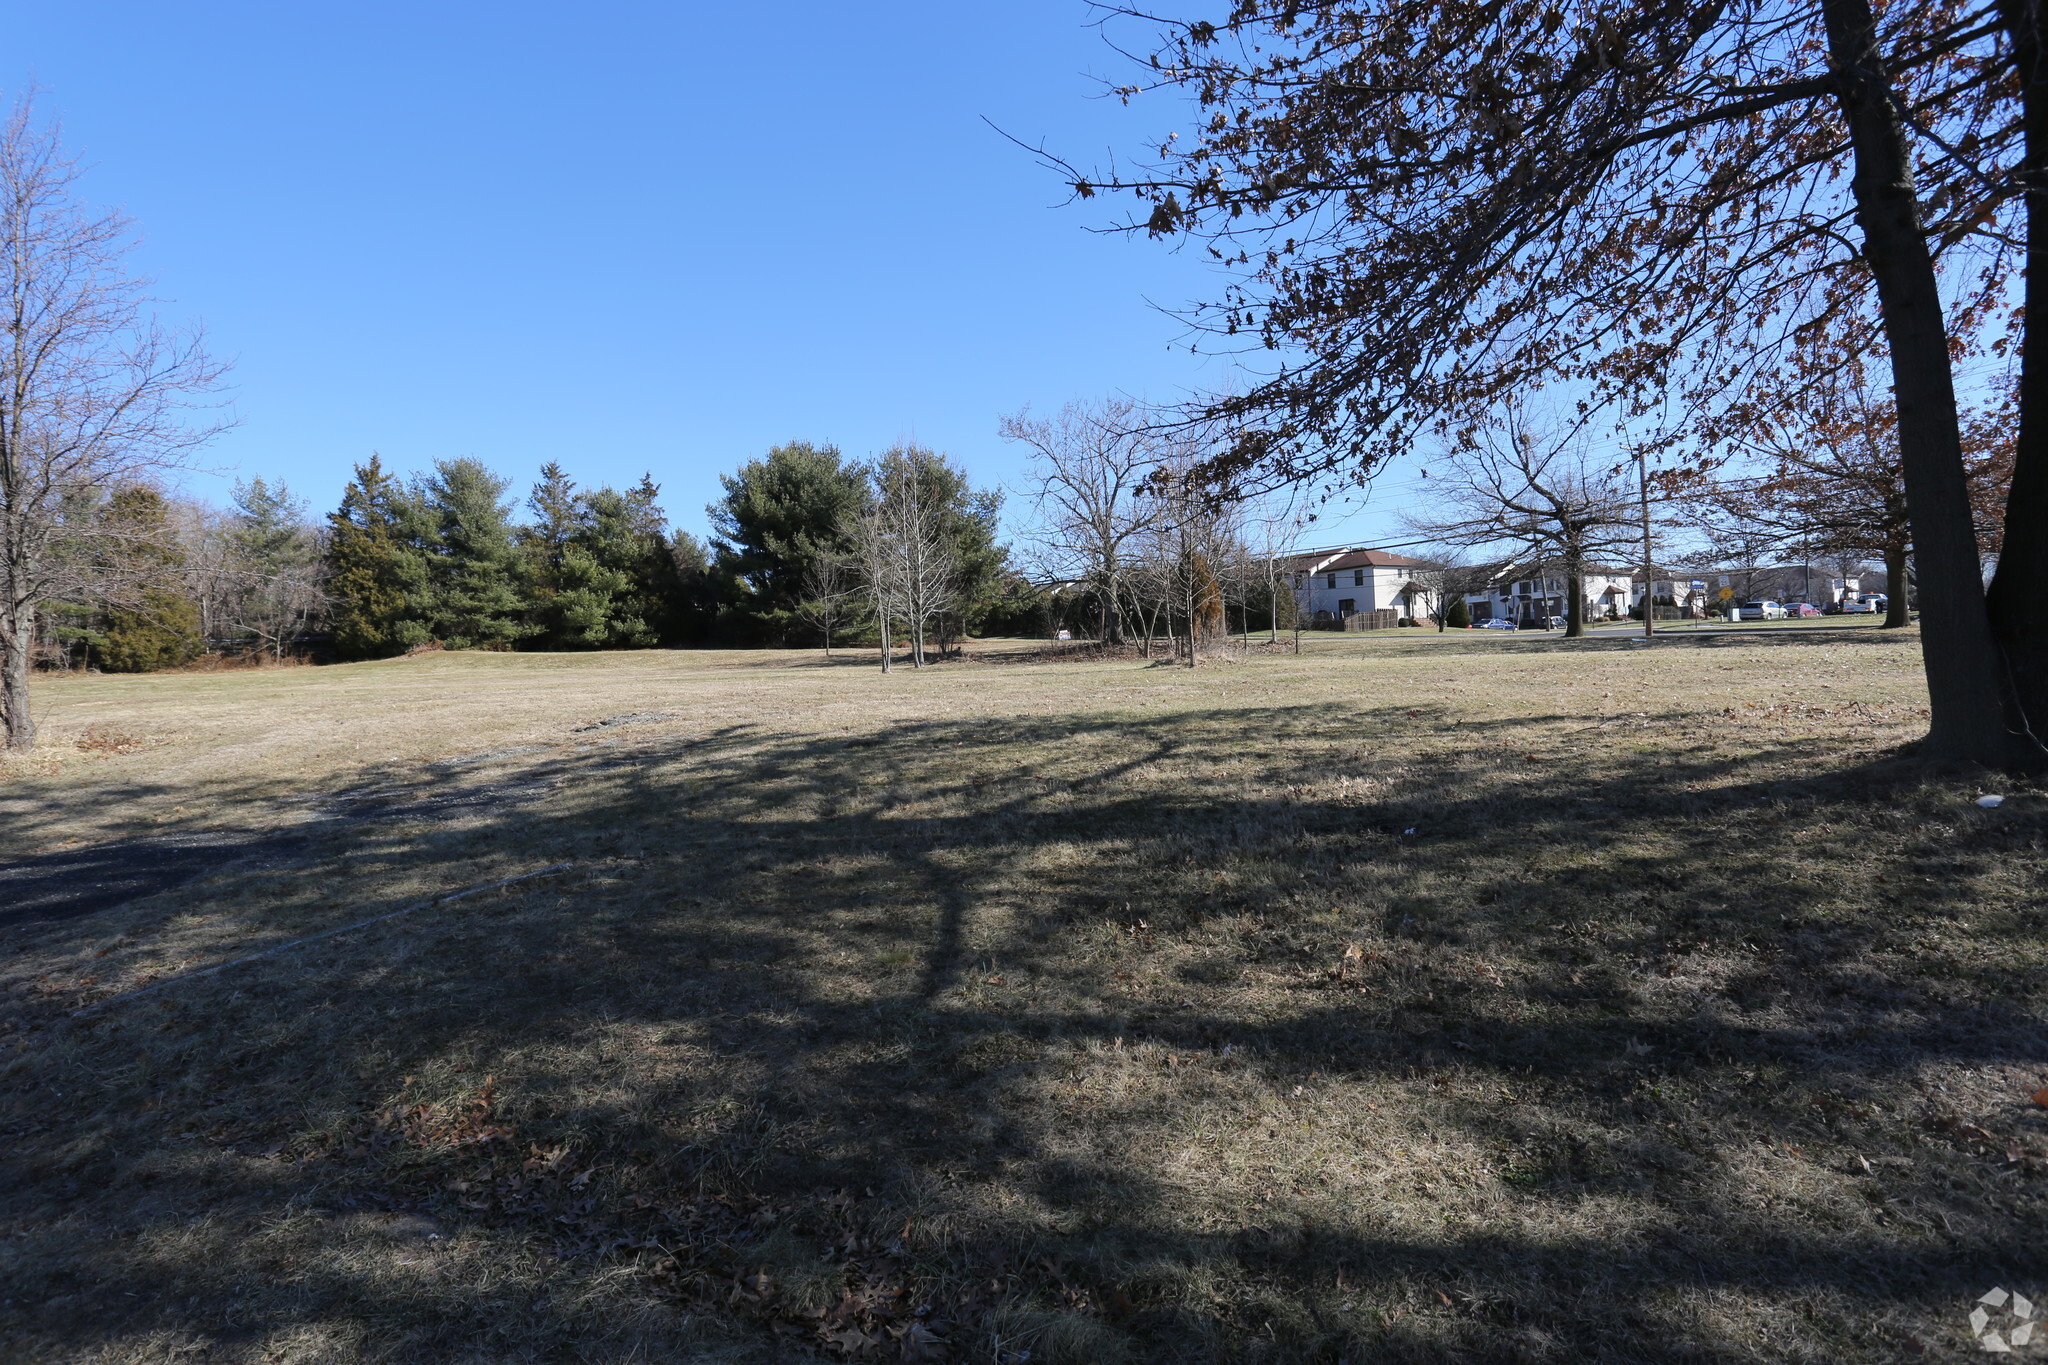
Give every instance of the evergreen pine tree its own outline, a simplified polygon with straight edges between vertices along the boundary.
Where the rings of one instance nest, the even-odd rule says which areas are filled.
[[[525,558],[525,592],[529,647],[550,650],[566,648],[557,601],[563,589],[562,560],[579,515],[575,486],[557,462],[550,461],[541,468],[539,481],[533,485],[526,502],[535,519],[517,530],[517,537]]]
[[[658,642],[656,617],[662,604],[649,600],[648,587],[663,542],[642,532],[648,521],[645,501],[601,487],[579,498],[579,524],[564,558],[566,620],[575,648],[645,648]]]
[[[345,658],[386,657],[427,641],[429,632],[417,611],[426,586],[424,556],[417,541],[421,521],[409,495],[383,468],[375,453],[368,465],[358,465],[338,510],[329,515],[331,530],[327,551],[328,589],[334,600],[333,638],[337,651]]]
[[[450,648],[506,649],[532,629],[523,621],[526,604],[522,594],[522,567],[503,494],[509,482],[491,473],[480,461],[468,457],[437,462],[434,474],[419,483],[417,496],[431,520],[433,538],[427,560],[426,617],[434,636]]]
[[[805,597],[804,584],[818,556],[849,552],[848,531],[868,500],[867,480],[860,467],[845,463],[836,447],[794,442],[771,449],[763,459],[749,462],[733,475],[721,476],[725,497],[707,508],[714,530],[719,579],[734,590],[729,623],[735,635],[778,640],[804,628],[795,607]]]
[[[543,576],[533,596],[533,616],[544,647],[560,649],[646,648],[676,637],[683,594],[676,550],[667,537],[665,514],[658,503],[659,488],[648,475],[624,494],[607,487],[577,493],[553,465],[546,468],[530,502],[541,520],[526,532],[530,559]],[[689,537],[682,537],[695,552],[695,567],[704,570],[702,550]]]
[[[658,504],[659,486],[645,472],[637,485],[625,494],[627,522],[635,541],[630,573],[641,616],[655,637],[651,642],[674,642],[685,631],[686,602],[680,568],[669,536],[665,510]],[[694,539],[685,537],[694,546]]]
[[[285,484],[270,485],[260,477],[235,487],[235,511],[226,534],[235,580],[229,617],[240,631],[274,656],[281,656],[288,644],[298,638],[320,607],[322,598],[318,581],[318,546],[306,522],[305,502],[292,497]]]
[[[663,641],[674,644],[700,643],[709,638],[714,630],[719,602],[727,594],[721,586],[713,561],[705,545],[689,532],[678,530],[667,540],[668,570],[672,574],[670,606]]]
[[[259,476],[246,484],[237,481],[234,491],[235,511],[229,539],[241,564],[256,572],[274,572],[303,561],[305,508],[303,502],[293,498],[284,483],[272,486]]]
[[[112,672],[139,672],[178,666],[197,656],[203,649],[199,608],[175,573],[185,560],[170,532],[167,501],[157,491],[143,487],[127,487],[115,491],[100,514],[113,536],[114,555],[106,567],[122,603],[103,612],[98,649],[99,667]]]
[[[540,481],[535,484],[527,501],[536,518],[535,522],[523,529],[532,542],[557,552],[566,543],[577,525],[578,513],[574,485],[557,462],[550,461],[542,467]]]

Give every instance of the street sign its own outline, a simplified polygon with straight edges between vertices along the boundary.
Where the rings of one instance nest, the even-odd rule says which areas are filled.
[[[1703,581],[1695,580],[1690,583],[1690,589],[1695,592],[1704,592],[1708,585]]]
[[[1731,587],[1731,580],[1729,575],[1717,575],[1718,581],[1718,586],[1725,589]],[[1733,594],[1723,594],[1727,596]]]

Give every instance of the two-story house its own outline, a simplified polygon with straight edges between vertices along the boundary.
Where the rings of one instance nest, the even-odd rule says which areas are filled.
[[[1567,580],[1553,569],[1537,571],[1541,576],[1499,581],[1478,592],[1465,595],[1469,614],[1475,622],[1503,619],[1529,624],[1567,615]],[[1597,566],[1584,571],[1581,581],[1585,620],[1591,621],[1626,616],[1633,602],[1632,578],[1628,570]]]
[[[1358,614],[1391,611],[1402,617],[1422,617],[1434,612],[1438,596],[1424,562],[1377,549],[1350,547],[1295,555],[1281,561],[1283,570],[1292,575],[1297,603],[1311,619],[1341,621]]]

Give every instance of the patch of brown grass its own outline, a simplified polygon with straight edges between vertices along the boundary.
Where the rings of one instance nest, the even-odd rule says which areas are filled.
[[[134,753],[148,747],[148,741],[102,724],[89,725],[74,742],[74,748],[86,753],[119,754]]]
[[[1892,756],[1921,723],[1911,640],[1819,643],[1372,642],[1189,672],[1120,662],[882,675],[714,656],[444,657],[132,694],[133,724],[177,730],[181,744],[38,782],[59,813],[34,824],[113,834],[94,804],[129,789],[231,822],[278,810],[284,785],[231,759],[295,752],[306,786],[388,793],[387,818],[308,824],[301,867],[242,867],[122,910],[0,938],[11,994],[0,1019],[10,1163],[0,1336],[20,1359],[480,1359],[1378,1360],[1647,1358],[1873,1360],[1965,1346],[1969,1304],[1995,1283],[2037,1296],[2048,1046],[2043,1028],[2042,797],[2021,788],[1985,812],[1974,781],[1920,773]],[[137,984],[454,889],[571,858],[578,868],[184,983],[81,1021],[65,1011]],[[593,737],[570,732],[592,714],[678,716]]]

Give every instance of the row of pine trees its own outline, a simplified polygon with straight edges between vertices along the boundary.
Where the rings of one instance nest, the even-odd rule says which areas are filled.
[[[317,520],[285,486],[259,479],[237,486],[232,507],[218,510],[144,486],[123,487],[83,514],[98,518],[96,544],[128,547],[80,573],[80,588],[47,609],[43,625],[46,662],[118,672],[179,667],[206,652],[372,659],[424,647],[495,650],[594,650],[818,643],[826,631],[854,637],[876,631],[853,591],[821,613],[820,584],[845,584],[861,520],[875,504],[878,472],[912,470],[940,504],[956,575],[941,635],[1031,628],[1043,609],[1037,593],[1013,570],[998,537],[999,493],[977,489],[948,457],[910,445],[863,462],[849,460],[833,447],[799,442],[777,447],[721,479],[723,496],[708,509],[714,532],[709,544],[669,526],[651,475],[628,489],[580,488],[559,463],[549,462],[521,499],[510,482],[473,457],[439,461],[429,471],[402,478],[375,456],[356,468],[337,509]]]
[[[623,493],[607,487],[580,491],[556,462],[544,466],[527,502],[534,519],[515,524],[506,493],[510,483],[471,457],[438,462],[431,473],[401,482],[375,458],[357,469],[328,525],[325,555],[333,648],[343,658],[383,657],[435,642],[450,649],[629,649],[684,642],[700,632],[709,604],[704,550],[692,536],[669,534],[651,477]]]

